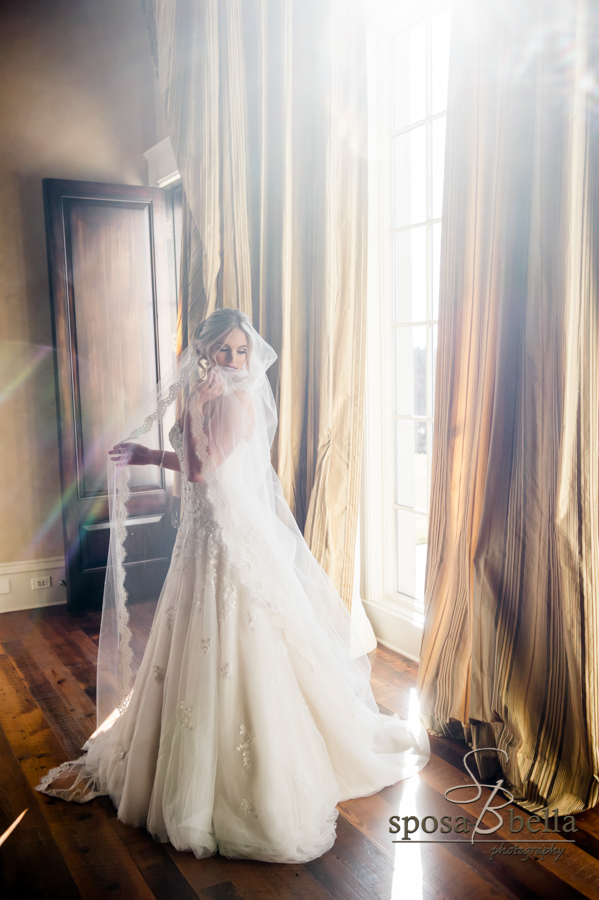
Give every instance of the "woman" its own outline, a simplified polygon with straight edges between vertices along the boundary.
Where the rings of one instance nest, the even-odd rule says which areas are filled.
[[[276,423],[276,410],[266,371],[276,357],[240,311],[227,309],[215,312],[199,326],[174,383],[159,391],[159,403],[133,437],[148,431],[165,416],[177,397],[178,417],[169,434],[173,452],[152,450],[131,440],[117,445],[109,453],[118,466],[159,465],[181,473],[182,514],[172,557],[141,664],[131,689],[131,652],[124,617],[127,604],[122,547],[128,488],[119,475],[114,503],[115,517],[99,654],[99,688],[103,671],[105,687],[99,712],[100,727],[84,746],[87,754],[48,773],[37,790],[81,802],[99,794],[109,794],[123,823],[146,827],[154,837],[201,857],[213,854],[295,863],[315,858],[333,846],[338,802],[372,793],[420,770],[429,757],[428,737],[420,725],[380,714],[370,690],[368,658],[351,659],[351,620],[341,600],[301,536],[269,460]],[[111,679],[105,657],[111,636],[118,647],[118,663]],[[110,614],[111,583],[114,587],[114,617]]]

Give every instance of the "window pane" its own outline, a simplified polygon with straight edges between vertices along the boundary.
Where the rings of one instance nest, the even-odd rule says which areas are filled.
[[[446,121],[445,116],[433,121],[431,127],[432,167],[432,209],[431,216],[433,219],[442,217],[443,190],[444,160],[445,154],[445,129]]]
[[[447,105],[447,88],[449,61],[451,14],[450,10],[446,9],[433,16],[432,21],[431,50],[432,62],[431,83],[432,114],[443,111]]]
[[[398,130],[416,121],[424,119],[426,112],[426,46],[425,23],[422,22],[398,34],[393,41],[393,68],[394,84],[393,95],[394,99],[393,130]]]
[[[397,548],[397,591],[420,601],[424,600],[424,585],[426,562],[427,520],[426,516],[403,510],[396,510]]]
[[[426,416],[426,326],[416,326],[414,327],[399,327],[395,328],[396,378],[396,414]]]
[[[437,320],[438,316],[439,292],[440,264],[441,240],[441,230],[442,226],[440,222],[432,225],[432,315],[432,319]]]
[[[426,245],[426,226],[414,228],[394,234],[395,256],[394,279],[394,322],[425,321],[427,317],[426,310],[427,280]]]
[[[426,145],[425,126],[423,125],[398,136],[393,139],[394,189],[394,227],[400,227],[425,221],[426,215]]]
[[[427,423],[404,420],[396,420],[396,503],[427,512],[428,504],[428,458]]]

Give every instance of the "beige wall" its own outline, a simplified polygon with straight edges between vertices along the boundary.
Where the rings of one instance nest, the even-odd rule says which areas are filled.
[[[4,0],[0,7],[0,441],[0,563],[63,555],[52,342],[41,179],[48,177],[139,184],[145,183],[145,161],[141,153],[156,141],[153,75],[141,0]]]

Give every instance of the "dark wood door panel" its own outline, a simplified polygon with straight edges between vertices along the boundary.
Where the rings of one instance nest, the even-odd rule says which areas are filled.
[[[71,291],[72,341],[78,368],[73,372],[78,430],[78,493],[82,498],[106,493],[106,441],[115,433],[122,434],[131,416],[158,377],[156,296],[152,276],[152,204],[148,202],[94,201],[69,198],[63,201],[67,255],[67,275]],[[143,484],[155,470],[137,467],[131,475]],[[149,486],[158,487],[155,476]]]
[[[173,360],[173,287],[169,282],[169,260],[167,254],[167,207],[163,190],[155,188],[46,179],[44,185],[48,252],[56,359],[64,533],[67,558],[67,592],[69,607],[74,611],[101,606],[108,542],[107,454],[114,441],[124,434],[133,413]],[[169,523],[165,473],[156,467],[132,467],[131,472],[132,498],[129,504],[127,578],[141,578],[155,596],[159,592],[173,535]],[[157,425],[143,441],[154,448],[163,448],[165,436]]]

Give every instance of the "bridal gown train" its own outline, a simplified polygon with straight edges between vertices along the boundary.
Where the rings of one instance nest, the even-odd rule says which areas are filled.
[[[128,706],[110,729],[96,734],[86,743],[80,763],[88,790],[84,798],[108,793],[124,823],[146,827],[154,838],[201,857],[214,854],[296,864],[319,856],[334,844],[338,802],[371,794],[422,769],[429,756],[428,738],[422,726],[379,713],[366,678],[345,648],[334,641],[293,568],[293,550],[273,552],[278,543],[269,532],[274,524],[257,521],[243,501],[243,489],[234,463],[241,446],[220,466],[218,493],[210,479],[196,483],[186,479],[182,432],[176,424],[169,435],[182,469],[183,511],[172,559]],[[50,771],[37,789],[75,800],[72,792],[49,787],[61,768]]]

